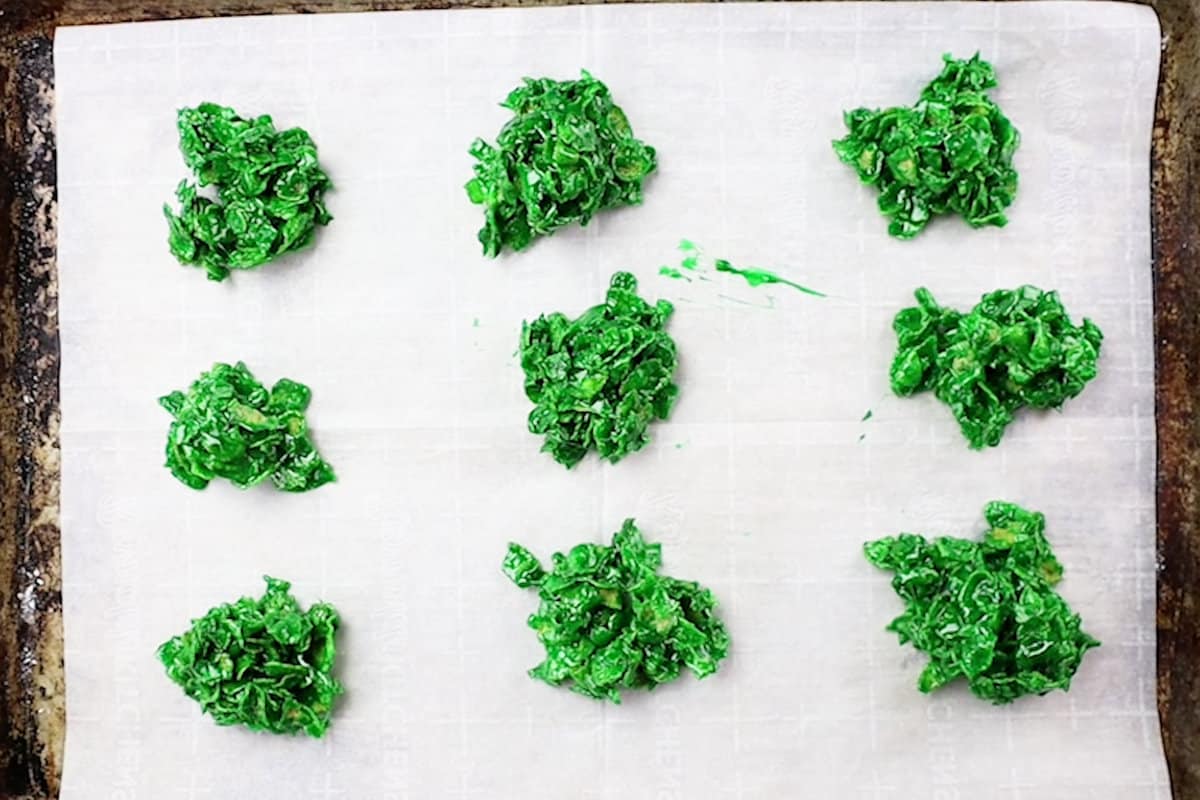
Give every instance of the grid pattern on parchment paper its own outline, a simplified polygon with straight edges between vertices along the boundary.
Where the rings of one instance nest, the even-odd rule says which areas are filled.
[[[247,19],[60,31],[56,51],[60,140],[64,566],[69,715],[64,797],[581,798],[1043,798],[1166,798],[1153,701],[1153,431],[1147,151],[1157,59],[1157,28],[1145,8],[1043,4],[672,6]],[[993,710],[955,688],[925,699],[913,687],[922,661],[881,629],[898,608],[885,579],[860,559],[861,540],[900,530],[974,535],[993,497],[1043,510],[1067,573],[1062,589],[1105,646],[1089,655],[1071,692]],[[541,553],[606,536],[628,515],[664,546],[668,572],[709,583],[722,599],[735,651],[720,673],[607,708],[525,678],[540,651],[523,621],[537,600],[508,586],[497,569],[506,542],[516,538]],[[471,137],[495,133],[505,116],[495,105],[523,74],[569,76],[583,65],[605,79],[662,161],[643,208],[609,214],[496,264],[480,258],[473,236],[480,214],[462,198]],[[998,450],[968,453],[946,411],[928,398],[899,401],[887,393],[891,317],[923,283],[945,302],[965,307],[986,290],[1028,282],[1059,289],[1072,313],[1093,317],[1107,334],[1100,378],[1063,413],[1020,418]],[[980,50],[1000,68],[998,99],[1023,132],[1021,191],[1006,230],[972,231],[942,220],[912,244],[889,240],[870,196],[829,152],[844,107],[909,102],[937,67],[937,54]],[[648,295],[673,298],[682,361],[680,406],[647,450],[612,468],[588,461],[569,474],[536,450],[513,351],[522,318],[595,303],[616,268],[636,271]],[[311,130],[334,180],[333,222],[310,252],[217,286],[170,260],[159,207],[184,173],[173,133],[173,109],[208,98]],[[330,738],[318,743],[215,728],[161,674],[152,650],[211,604],[256,591],[263,571],[291,579],[303,601],[331,600],[346,618],[341,676],[349,688]],[[152,402],[215,361],[241,358],[266,382],[288,375],[314,387],[311,421],[340,482],[305,496],[182,488],[160,467],[166,416]],[[825,300],[725,281],[672,282],[656,274],[683,235],[738,263],[764,265],[830,294]]]

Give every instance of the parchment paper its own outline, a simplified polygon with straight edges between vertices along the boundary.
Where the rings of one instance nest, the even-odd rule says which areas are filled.
[[[1154,700],[1153,397],[1148,152],[1158,53],[1158,24],[1145,7],[1051,3],[648,6],[255,18],[59,30],[55,47],[59,148],[64,580],[69,725],[64,798],[640,798],[971,798],[1166,798]],[[863,540],[901,531],[976,536],[987,500],[1004,498],[1044,512],[1067,575],[1060,588],[1104,646],[1086,657],[1072,690],[995,709],[956,687],[926,698],[914,686],[924,659],[883,630],[901,604],[860,552]],[[666,572],[710,584],[719,596],[735,647],[718,674],[607,706],[527,678],[542,651],[525,621],[537,598],[508,584],[498,565],[512,538],[542,554],[607,537],[630,515],[665,548]],[[1060,414],[1022,414],[996,450],[969,452],[949,412],[929,396],[901,401],[888,393],[892,316],[921,284],[964,309],[986,291],[1027,282],[1059,290],[1074,317],[1091,316],[1105,331],[1100,377]],[[497,104],[523,75],[573,77],[582,66],[608,82],[639,135],[660,149],[644,207],[611,213],[495,263],[482,258],[475,237],[482,213],[464,198],[473,137],[493,137],[508,116]],[[680,405],[646,450],[613,467],[589,461],[570,473],[538,451],[514,354],[521,320],[556,309],[575,314],[600,300],[609,274],[630,268],[648,295],[678,301],[672,328],[682,354]],[[979,49],[999,70],[998,101],[1022,132],[1019,193],[1007,229],[970,230],[958,219],[939,220],[912,243],[889,239],[873,196],[830,151],[845,108],[913,102],[947,50],[964,57]],[[218,285],[171,259],[161,207],[185,173],[174,127],[175,108],[208,99],[310,130],[337,188],[328,201],[335,218],[310,252]],[[154,649],[214,604],[261,592],[262,573],[291,579],[301,601],[330,600],[345,617],[339,673],[349,690],[325,741],[275,737],[216,726],[162,674]],[[181,486],[161,465],[169,417],[154,401],[218,361],[240,358],[266,383],[287,375],[313,387],[310,422],[340,481],[307,495]],[[761,266],[830,294],[826,300],[719,275],[689,284],[657,275],[684,236],[736,264]]]

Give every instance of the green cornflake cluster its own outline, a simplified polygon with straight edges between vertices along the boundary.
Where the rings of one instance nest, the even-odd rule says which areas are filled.
[[[527,620],[546,649],[545,660],[529,672],[531,676],[554,686],[569,685],[572,690],[590,697],[620,703],[621,689],[650,689],[678,678],[685,667],[701,679],[715,672],[728,651],[729,637],[715,610],[717,604],[712,592],[696,583],[658,575],[662,561],[660,544],[647,544],[631,518],[613,535],[612,545],[578,544],[566,554],[554,553],[549,573],[527,549],[511,543],[502,570],[519,588],[537,587],[541,601],[538,611]]]
[[[332,467],[320,457],[311,439],[304,413],[312,395],[307,386],[285,378],[278,381],[269,391],[257,381],[241,361],[235,366],[219,363],[199,377],[186,392],[175,391],[158,401],[175,419],[169,430],[166,448],[166,464],[178,480],[195,489],[204,489],[213,478],[226,478],[240,488],[248,488],[269,479],[281,490],[295,492],[311,490],[335,479]]]
[[[328,604],[316,603],[305,612],[289,593],[290,583],[266,576],[267,589],[262,599],[243,597],[233,604],[222,604],[193,622],[190,629],[162,644],[157,652],[169,678],[220,725],[244,725],[252,730],[286,734],[304,733],[320,738],[329,727],[334,700],[345,690],[332,674],[336,654],[335,635],[340,622],[337,611]]]
[[[485,223],[478,236],[486,256],[495,257],[505,248],[519,252],[535,238],[577,222],[583,226],[601,210],[642,203],[644,178],[657,167],[655,149],[635,138],[624,112],[613,101],[607,86],[584,71],[580,80],[525,79],[524,84],[512,91],[501,105],[513,111],[513,118],[500,130],[495,146],[476,138],[469,151],[476,160],[475,177],[465,185],[471,203],[484,205]]]
[[[1080,393],[1095,376],[1103,336],[1099,328],[1086,317],[1078,327],[1071,322],[1056,292],[1047,292],[1029,285],[1013,290],[999,290],[988,294],[967,314],[939,306],[925,287],[914,292],[919,305],[901,310],[892,323],[898,338],[898,349],[890,370],[891,387],[897,395],[906,396],[929,389],[950,407],[972,449],[997,445],[1017,410],[1026,406],[1038,409],[1055,409]]]
[[[316,147],[308,133],[297,127],[277,133],[269,115],[246,119],[238,116],[233,109],[210,103],[178,111],[179,144],[187,165],[195,174],[198,184],[183,180],[175,191],[181,207],[177,215],[165,204],[164,212],[170,224],[169,247],[181,264],[202,266],[211,280],[224,280],[232,269],[251,269],[312,243],[317,225],[325,226],[332,219],[322,199],[331,182],[318,164]],[[215,186],[217,200],[200,194],[200,187]]]
[[[1018,131],[984,91],[996,86],[995,70],[977,54],[969,60],[956,60],[946,53],[942,73],[925,88],[915,106],[880,109],[859,108],[844,114],[848,135],[833,144],[838,157],[856,171],[862,181],[879,189],[878,209],[890,220],[888,233],[903,240],[917,235],[935,214],[958,213],[973,227],[1006,225],[1005,210],[1016,196],[1018,177],[1011,160],[1020,140]]]
[[[895,573],[891,584],[907,607],[887,628],[931,658],[918,680],[919,691],[929,693],[962,676],[975,696],[1002,705],[1025,695],[1043,695],[1058,688],[1066,691],[1086,651],[1100,643],[1081,630],[1081,619],[1055,591],[1063,572],[1044,535],[1045,516],[1005,502],[993,501],[983,510],[990,529],[980,542],[943,536],[931,541],[913,533],[884,538],[864,545],[867,559],[875,566]]]
[[[530,432],[545,436],[543,450],[570,469],[592,449],[613,464],[648,443],[650,422],[668,418],[679,388],[672,380],[677,364],[676,345],[664,328],[674,309],[668,301],[660,300],[653,306],[638,296],[635,276],[624,272],[613,275],[604,305],[595,306],[573,320],[558,312],[523,324],[520,349],[521,364],[525,374],[525,393],[536,404],[527,421]]]

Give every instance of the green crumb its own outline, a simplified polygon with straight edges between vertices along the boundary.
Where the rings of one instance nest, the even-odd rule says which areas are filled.
[[[1078,327],[1072,323],[1056,292],[1026,285],[1013,290],[998,290],[988,294],[967,314],[938,305],[929,291],[922,287],[914,292],[919,305],[901,310],[892,322],[899,344],[889,373],[892,390],[901,397],[929,390],[950,407],[971,449],[998,445],[1005,430],[1020,408],[1058,409],[1069,399],[1078,395],[1095,376],[1103,337],[1099,328],[1086,317]]]
[[[324,194],[333,184],[318,164],[316,147],[308,133],[299,127],[277,132],[270,116],[264,114],[252,119],[239,117],[233,109],[208,102],[197,107],[179,109],[177,123],[185,163],[195,174],[197,182],[182,181],[175,192],[181,209],[176,213],[166,204],[163,209],[169,224],[169,249],[181,264],[203,267],[211,280],[222,281],[235,269],[248,271],[286,254],[306,247],[314,240],[316,227],[326,225],[333,219],[324,204]],[[200,187],[214,186],[216,200],[200,195]]]
[[[873,414],[872,410],[868,409],[865,413],[861,419],[861,421],[866,421],[872,418]]]
[[[167,436],[166,465],[177,479],[193,489],[204,489],[213,478],[225,478],[242,489],[270,480],[279,489],[296,493],[313,489],[336,479],[331,466],[320,457],[311,439],[304,413],[312,397],[308,387],[284,377],[268,391],[241,361],[234,366],[218,363],[198,378],[186,392],[176,391],[159,399],[159,403],[174,417]]]
[[[682,239],[677,247],[684,255],[681,261],[681,269],[694,272],[698,269],[700,253],[699,248],[692,242],[686,239]]]
[[[918,235],[935,215],[959,214],[973,227],[1006,225],[1005,209],[1015,200],[1019,178],[1011,160],[1021,140],[1018,131],[985,92],[997,85],[993,67],[976,53],[970,60],[956,60],[946,53],[942,72],[923,91],[915,106],[878,109],[859,108],[843,114],[848,134],[832,144],[839,159],[854,169],[863,183],[879,188],[878,208],[889,221],[889,234],[904,240]]]
[[[592,449],[613,464],[649,443],[649,424],[668,417],[679,390],[672,378],[677,366],[676,344],[664,329],[675,308],[663,299],[652,305],[637,295],[637,279],[629,273],[614,274],[604,302],[573,320],[560,313],[545,315],[523,325],[520,348],[526,395],[535,405],[528,418],[529,432],[546,437],[542,449],[570,469]]]
[[[480,326],[480,321],[478,317],[474,317],[472,323],[472,327],[475,328],[479,328]]]
[[[695,582],[659,575],[662,562],[661,545],[647,543],[631,518],[613,536],[611,546],[585,543],[551,557],[552,569],[548,572],[531,552],[515,543],[509,545],[502,571],[520,588],[537,588],[541,606],[527,621],[545,648],[545,659],[528,674],[553,686],[565,686],[588,697],[620,702],[623,689],[651,689],[679,678],[685,668],[701,679],[715,673],[728,652],[730,638],[716,611],[717,602],[711,591]]]
[[[244,597],[234,603],[217,606],[192,623],[191,628],[161,645],[157,652],[169,678],[220,725],[243,725],[252,730],[284,734],[304,733],[320,739],[330,726],[334,701],[345,689],[332,675],[336,653],[335,636],[340,623],[338,612],[329,604],[317,603],[303,611],[289,591],[290,583],[265,576],[267,590],[260,600]]]
[[[642,203],[644,178],[656,168],[656,149],[635,138],[625,114],[614,102],[607,86],[584,71],[580,80],[527,79],[500,104],[514,113],[500,131],[495,146],[477,138],[468,150],[475,160],[474,177],[464,186],[471,202],[484,207],[484,225],[478,235],[485,255],[495,257],[505,248],[519,252],[535,239],[572,224],[586,225],[597,212]]]
[[[681,279],[689,281],[692,279],[685,275],[678,269],[666,266],[661,266],[659,269],[659,274],[665,276],[675,279]]]
[[[895,573],[891,584],[907,608],[887,628],[930,657],[918,681],[919,691],[927,693],[963,677],[974,695],[997,704],[1005,704],[1025,695],[1043,695],[1055,689],[1067,690],[1086,652],[1101,643],[1081,630],[1081,620],[1055,590],[1064,572],[1046,540],[1044,515],[994,500],[983,509],[989,530],[980,541],[946,537],[933,539],[906,533],[865,544],[865,556],[873,565]]]

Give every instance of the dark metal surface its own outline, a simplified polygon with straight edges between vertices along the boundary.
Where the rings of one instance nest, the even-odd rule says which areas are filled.
[[[0,64],[0,83],[4,90],[3,125],[0,146],[0,345],[0,797],[50,798],[56,796],[64,730],[58,502],[58,351],[55,261],[55,166],[51,42],[45,35],[11,39]]]
[[[1163,0],[1155,4],[1162,27],[1164,46],[1152,146],[1152,244],[1154,261],[1157,463],[1157,550],[1158,576],[1157,695],[1163,737],[1175,800],[1200,799],[1200,419],[1197,415],[1197,396],[1200,391],[1200,254],[1198,237],[1197,194],[1200,183],[1200,2]]]
[[[365,0],[0,0],[0,318],[0,799],[53,800],[58,794],[65,728],[58,502],[58,345],[55,234],[56,202],[52,36],[57,25],[227,15],[561,4],[561,0],[431,0],[408,2]],[[1200,0],[1151,0],[1162,25],[1164,46],[1152,150],[1152,192],[1158,456],[1158,704],[1174,800],[1200,800],[1200,409],[1196,399],[1200,384],[1200,219]]]

